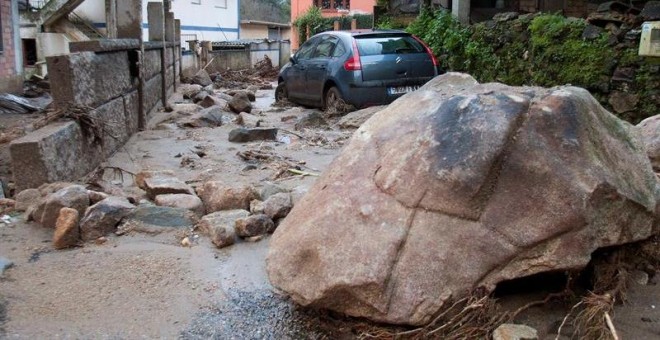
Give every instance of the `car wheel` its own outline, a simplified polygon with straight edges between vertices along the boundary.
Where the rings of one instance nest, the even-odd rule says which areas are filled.
[[[324,100],[324,108],[327,109],[338,109],[341,105],[345,104],[344,103],[343,99],[339,91],[336,87],[333,86],[326,92]]]
[[[275,92],[275,98],[276,102],[282,101],[284,100],[288,100],[288,93],[285,82],[280,82],[277,86]]]

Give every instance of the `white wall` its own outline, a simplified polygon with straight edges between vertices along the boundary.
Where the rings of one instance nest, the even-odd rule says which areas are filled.
[[[181,19],[181,34],[195,34],[199,40],[221,41],[234,40],[239,38],[238,30],[239,24],[239,0],[172,0],[172,11],[176,19]],[[105,22],[105,0],[86,0],[74,11],[79,15],[93,22],[98,29],[104,32]],[[142,0],[143,6],[143,27],[147,26],[147,3],[150,0]],[[148,28],[143,28],[143,39],[148,40]],[[226,8],[221,8],[215,6],[222,5],[226,3]],[[182,41],[182,46],[187,48],[185,41]]]

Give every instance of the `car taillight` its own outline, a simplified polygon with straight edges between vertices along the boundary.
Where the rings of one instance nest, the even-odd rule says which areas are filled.
[[[344,64],[344,68],[348,71],[352,71],[361,70],[361,65],[359,53],[357,46],[357,44],[355,40],[353,40],[353,52],[351,58],[348,59]]]
[[[417,37],[413,35],[413,38],[419,42],[424,47],[426,51],[430,56],[432,60],[434,66],[436,67],[438,66],[438,62],[435,56],[429,46],[420,39]]]

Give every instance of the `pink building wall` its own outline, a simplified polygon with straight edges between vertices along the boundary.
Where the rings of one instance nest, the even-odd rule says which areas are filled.
[[[350,0],[350,11],[339,11],[332,9],[322,9],[322,15],[325,17],[334,17],[352,14],[373,14],[373,8],[376,4],[376,0]],[[293,23],[299,15],[303,15],[313,4],[315,0],[291,0],[291,22]],[[291,44],[292,49],[297,49],[299,46],[297,28],[292,27]],[[334,0],[338,2],[342,0]]]

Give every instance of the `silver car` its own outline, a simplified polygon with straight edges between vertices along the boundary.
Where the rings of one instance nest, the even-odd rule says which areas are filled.
[[[429,47],[419,39],[403,31],[387,30],[363,30],[353,32],[333,31],[317,34],[305,42],[280,71],[275,97],[280,100],[285,98],[293,102],[309,106],[328,107],[341,100],[358,108],[376,105],[388,104],[400,96],[416,89],[438,74],[438,63]]]

